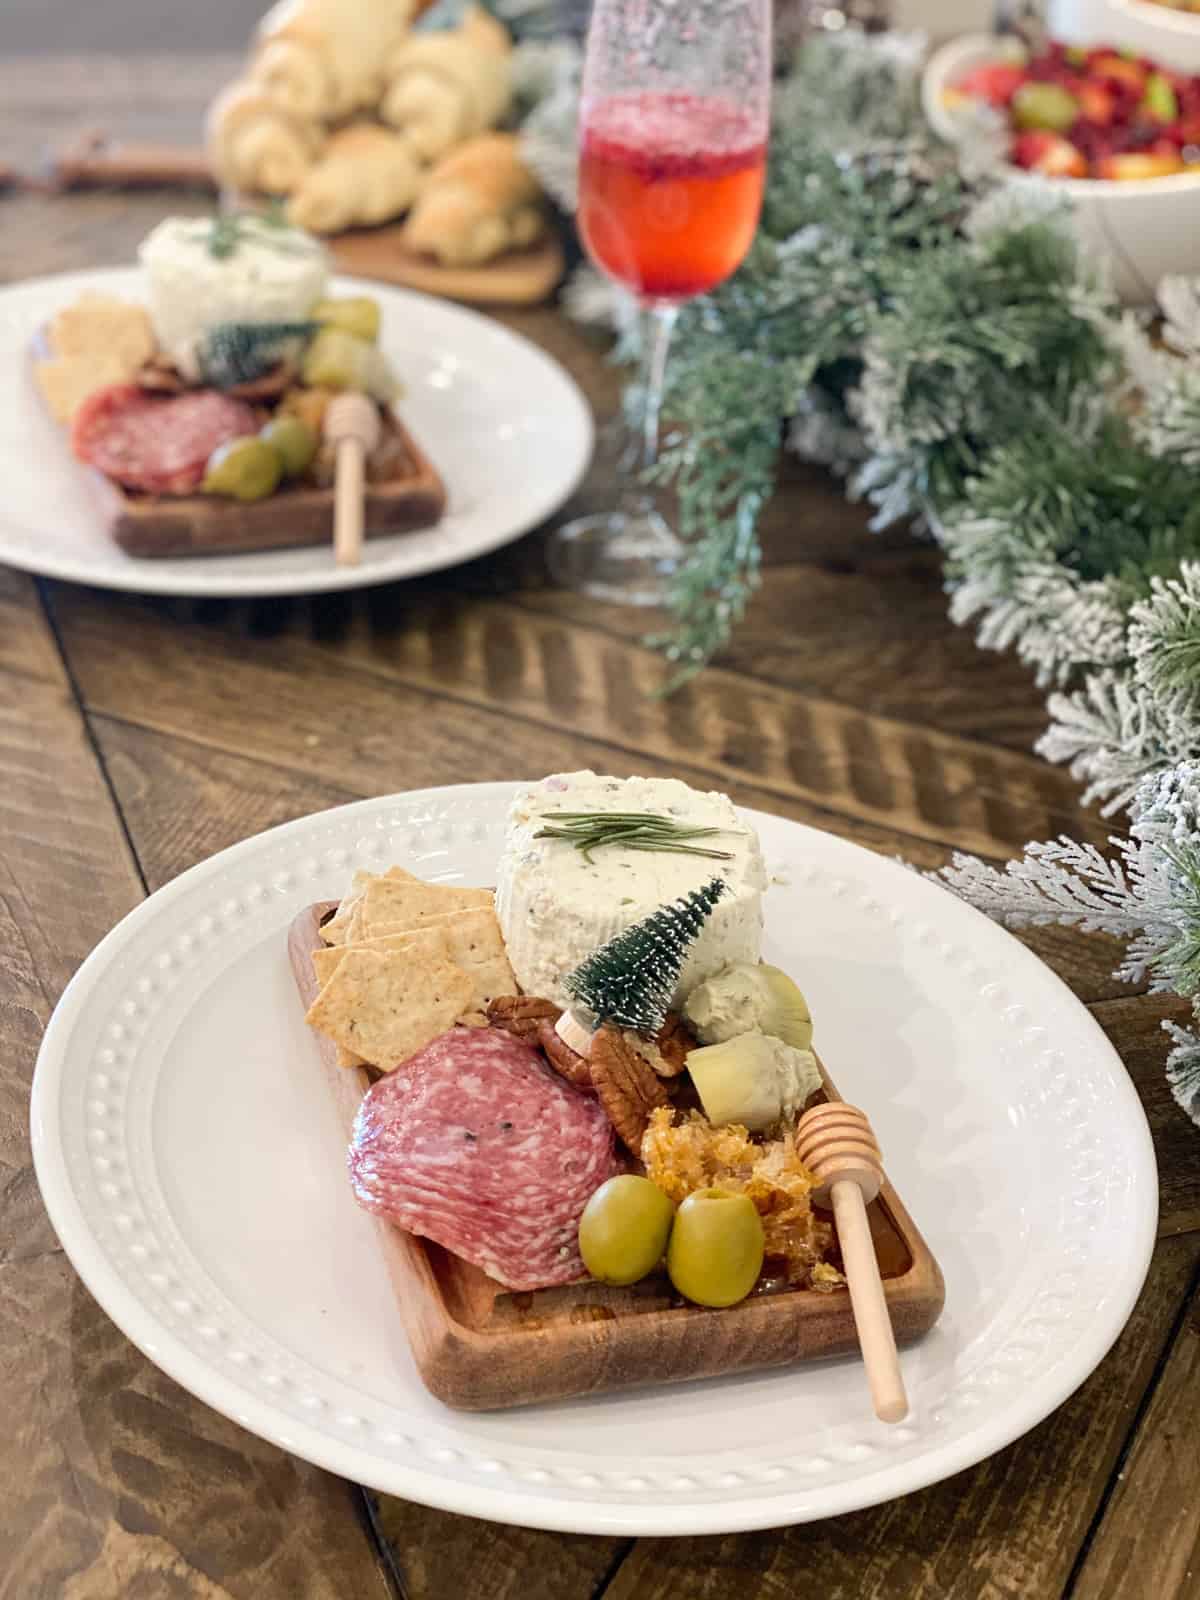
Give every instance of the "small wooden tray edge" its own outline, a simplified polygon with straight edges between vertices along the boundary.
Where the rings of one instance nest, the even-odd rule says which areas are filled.
[[[448,1306],[426,1242],[375,1217],[380,1246],[417,1367],[430,1392],[456,1410],[492,1410],[650,1384],[713,1377],[855,1352],[857,1342],[848,1293],[803,1291],[760,1297],[720,1311],[696,1307],[642,1310],[629,1317],[481,1333],[462,1324]],[[944,1306],[944,1281],[939,1265],[889,1182],[885,1183],[878,1200],[903,1238],[912,1261],[908,1272],[885,1281],[885,1294],[898,1342],[911,1343],[934,1326]],[[318,927],[336,902],[309,906],[295,918],[289,931],[289,960],[305,1011],[317,992],[310,954],[322,944]],[[368,1080],[364,1073],[338,1067],[333,1042],[313,1034],[347,1139]],[[822,1065],[828,1097],[841,1099]],[[484,1274],[465,1269],[485,1284]]]

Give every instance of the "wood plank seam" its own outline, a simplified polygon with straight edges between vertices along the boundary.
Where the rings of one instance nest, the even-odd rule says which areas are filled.
[[[608,1591],[625,1562],[632,1553],[637,1542],[635,1538],[622,1538],[618,1543],[611,1560],[592,1591],[589,1600],[601,1600]]]
[[[364,1486],[355,1484],[354,1493],[365,1535],[376,1553],[386,1581],[393,1592],[396,1600],[411,1600],[396,1555],[384,1534],[378,1518],[378,1496]]]
[[[1070,1600],[1076,1589],[1088,1556],[1108,1509],[1155,1394],[1191,1315],[1193,1299],[1200,1293],[1200,1259],[1194,1267],[1167,1337],[1160,1350],[1150,1377],[1143,1390],[1102,1493],[1079,1548],[1062,1592],[1062,1600]]]
[[[140,720],[89,704],[84,711],[91,732],[91,723],[101,723],[163,739],[201,751],[217,753],[241,760],[249,760],[269,771],[290,777],[309,775],[307,768],[286,763],[261,754],[248,755],[244,749],[193,733],[182,733],[171,727],[148,720]],[[335,782],[326,782],[325,786],[335,790],[344,797],[343,803],[353,803],[366,797],[365,792],[349,789]]]
[[[76,678],[48,596],[46,579],[36,578],[35,583],[41,612],[56,647],[66,682],[83,730],[84,736],[113,809],[116,821],[144,895],[149,895],[148,881],[102,750],[97,739],[85,706],[81,688]]]

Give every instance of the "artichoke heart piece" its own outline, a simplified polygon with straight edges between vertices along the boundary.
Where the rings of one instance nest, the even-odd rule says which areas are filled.
[[[359,390],[385,405],[398,396],[399,386],[383,353],[377,346],[338,327],[326,323],[314,337],[304,358],[302,376],[305,386],[341,390]]]
[[[753,1133],[783,1122],[792,1122],[821,1082],[820,1072],[812,1052],[792,1048],[779,1038],[749,1031],[726,1041],[688,1052],[687,1067],[709,1122],[716,1126],[740,1124]]]
[[[687,1001],[683,1013],[704,1044],[720,1043],[753,1030],[778,1038],[795,1049],[805,1051],[811,1048],[813,1029],[809,1007],[800,989],[783,970],[766,964],[732,963],[693,991]]]

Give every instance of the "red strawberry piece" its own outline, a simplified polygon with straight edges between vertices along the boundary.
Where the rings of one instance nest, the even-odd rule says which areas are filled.
[[[981,98],[995,106],[1006,106],[1024,80],[1024,71],[1022,67],[1006,63],[992,63],[977,68],[958,82],[956,87],[962,92],[976,98]]]
[[[1057,134],[1042,129],[1021,134],[1013,142],[1012,155],[1016,164],[1046,176],[1059,177],[1087,177],[1088,162],[1082,152],[1070,141]]]
[[[1089,79],[1079,79],[1073,89],[1079,104],[1082,117],[1092,123],[1107,127],[1112,123],[1116,112],[1116,103],[1112,92],[1104,83]]]
[[[1091,70],[1093,76],[1098,76],[1109,82],[1123,86],[1140,96],[1144,90],[1148,74],[1145,67],[1140,63],[1112,53],[1106,53],[1092,61]]]

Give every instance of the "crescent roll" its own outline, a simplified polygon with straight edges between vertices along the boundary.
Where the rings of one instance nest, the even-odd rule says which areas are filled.
[[[331,136],[322,155],[293,192],[288,205],[288,219],[293,225],[318,233],[329,233],[357,225],[375,225],[399,215],[411,205],[421,181],[421,169],[407,142],[396,133],[374,124],[360,123],[343,128]]]
[[[457,148],[431,171],[405,227],[404,240],[411,249],[433,256],[446,267],[479,265],[512,249],[530,245],[544,232],[545,220],[540,205],[541,191],[536,180],[521,161],[516,134],[490,133],[478,136]]]
[[[235,188],[274,194],[289,194],[310,170],[320,151],[325,137],[318,124],[286,111],[254,82],[242,81],[229,85],[212,103],[207,118],[207,141],[212,165],[220,181]]]
[[[477,6],[472,6],[458,29],[409,36],[388,59],[379,115],[408,139],[416,155],[431,162],[465,140],[499,123],[511,105],[511,40],[503,25]]]
[[[383,87],[381,66],[404,39],[414,18],[430,4],[430,0],[279,0],[259,23],[250,74],[285,110],[307,118],[334,120],[375,104]]]

